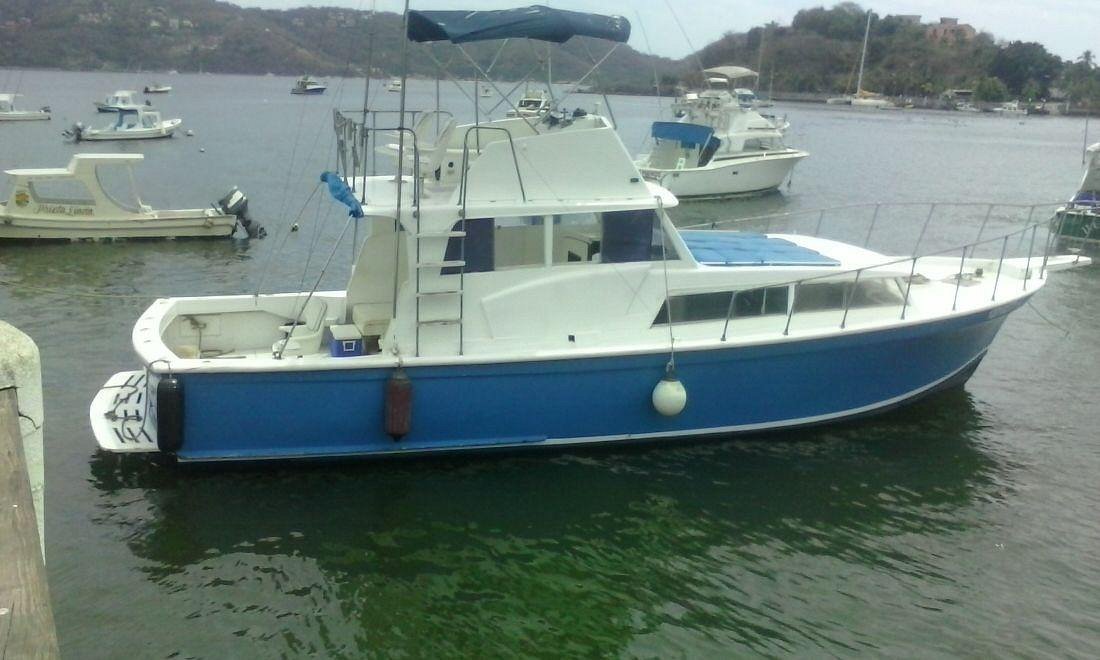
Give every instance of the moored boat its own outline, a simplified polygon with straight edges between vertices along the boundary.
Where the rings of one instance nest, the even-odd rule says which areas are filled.
[[[387,91],[392,92],[401,92],[404,87],[404,81],[399,77],[390,80],[386,87]]]
[[[1052,221],[1052,229],[1062,244],[1072,247],[1083,247],[1092,252],[1100,248],[1100,142],[1087,147],[1085,154],[1085,169],[1081,183],[1071,199],[1057,210]]]
[[[16,107],[15,99],[21,94],[9,93],[0,93],[0,121],[18,121],[49,120],[51,117],[51,112],[49,107],[45,106],[37,110],[21,110]]]
[[[552,101],[549,94],[543,90],[528,90],[521,97],[514,107],[506,112],[506,117],[538,117],[543,115],[550,111],[552,107]]]
[[[775,118],[770,119],[743,105],[728,89],[734,78],[725,84],[718,84],[722,77],[743,75],[743,67],[715,67],[705,71],[712,76],[708,90],[687,93],[675,101],[672,107],[679,121],[655,121],[651,128],[653,145],[649,153],[638,157],[637,164],[643,176],[667,188],[678,197],[715,197],[764,193],[776,190],[790,175],[793,167],[809,153],[785,145],[783,139],[786,122]]]
[[[162,452],[183,461],[245,460],[366,456],[610,444],[790,428],[872,414],[965,382],[987,351],[1006,315],[1026,302],[1046,282],[1047,258],[975,257],[981,244],[1000,248],[1001,237],[972,242],[949,254],[899,256],[797,232],[679,231],[666,213],[678,200],[660,185],[644,180],[610,124],[513,136],[506,130],[467,128],[457,181],[436,181],[414,141],[411,173],[368,176],[346,150],[359,149],[366,122],[336,114],[338,162],[347,169],[322,175],[331,193],[350,211],[343,232],[366,225],[367,233],[345,290],[249,295],[158,299],[140,317],[131,336],[142,366],[113,376],[94,398],[89,414],[99,446],[113,452]],[[543,8],[525,9],[518,29],[515,10],[476,12],[477,27],[500,25],[498,36],[566,41],[571,35],[628,37],[626,20]],[[408,13],[409,37],[421,42],[453,38],[470,12],[427,11]],[[1036,224],[1004,236],[1006,247],[1015,235],[1035,237]],[[396,153],[404,153],[406,129],[402,129]]]
[[[103,102],[96,101],[94,104],[99,112],[117,112],[120,110],[126,110],[138,108],[142,105],[135,100],[137,92],[130,90],[119,90],[108,96]]]
[[[172,91],[172,86],[153,82],[151,85],[144,86],[144,94],[153,94],[168,93]]]
[[[86,127],[81,123],[77,123],[63,134],[74,141],[100,141],[169,138],[182,123],[180,118],[162,119],[158,111],[148,110],[144,105],[132,108],[119,108],[115,122],[99,129]]]
[[[327,85],[313,79],[310,76],[306,75],[298,79],[290,91],[291,94],[300,95],[319,95],[324,93],[327,89]]]
[[[66,168],[13,169],[5,172],[10,178],[10,194],[8,200],[0,204],[0,239],[27,240],[101,240],[231,236],[238,227],[254,236],[260,227],[247,217],[247,199],[237,191],[232,191],[215,207],[175,210],[156,210],[142,202],[135,187],[125,200],[110,193],[103,187],[102,176],[107,168],[130,168],[144,159],[142,154],[75,154]]]

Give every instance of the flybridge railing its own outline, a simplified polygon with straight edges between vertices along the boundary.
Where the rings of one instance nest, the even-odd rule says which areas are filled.
[[[412,174],[413,183],[413,204],[418,205],[422,190],[420,137],[414,129],[394,126],[378,126],[378,119],[387,115],[398,115],[400,111],[374,110],[341,111],[334,110],[334,129],[336,137],[337,170],[359,196],[361,202],[366,203],[365,186],[359,186],[359,180],[378,173],[376,158],[378,147],[377,137],[380,132],[386,135],[402,132],[406,133],[405,151],[411,150],[412,156],[411,172],[406,167],[404,154],[394,154],[400,164],[400,172]],[[473,125],[465,129],[462,142],[461,172],[458,184],[463,215],[469,190],[468,177],[473,152],[479,154],[484,147],[482,135],[504,134],[499,140],[508,142],[520,198],[526,203],[527,197],[512,133],[508,128],[482,125]],[[415,126],[419,115],[423,120],[433,116],[437,117],[436,132],[440,132],[438,118],[451,115],[445,112],[405,110],[406,115]],[[440,135],[436,134],[436,144],[429,149],[448,149],[450,145],[437,143]]]
[[[975,276],[981,277],[988,266],[996,264],[990,302],[996,302],[998,294],[1006,291],[1001,279],[1009,253],[1025,253],[1019,287],[1025,292],[1033,277],[1032,266],[1039,265],[1037,279],[1045,279],[1049,260],[1060,233],[1061,216],[1054,223],[1042,213],[1044,209],[1053,209],[1057,204],[1026,205],[972,202],[956,203],[918,203],[900,202],[845,205],[823,209],[804,210],[689,225],[679,229],[713,229],[749,226],[764,232],[797,233],[798,220],[806,219],[813,224],[812,236],[819,237],[830,228],[827,218],[842,218],[845,237],[836,237],[854,243],[851,234],[858,231],[863,237],[863,247],[869,247],[877,226],[881,234],[883,224],[893,209],[908,209],[911,215],[921,219],[915,242],[907,252],[910,256],[889,258],[857,268],[831,272],[765,285],[769,287],[787,287],[789,292],[783,335],[788,335],[797,309],[800,288],[811,283],[824,281],[850,283],[846,290],[837,328],[845,329],[860,280],[867,272],[909,264],[899,318],[904,320],[911,304],[912,285],[921,275],[917,269],[921,258],[959,256],[958,270],[949,278],[955,280],[951,312],[958,309],[960,289]],[[981,218],[975,239],[945,247],[938,246],[921,251],[921,247],[931,241],[950,240],[930,230],[938,214],[957,220],[959,214],[943,212],[964,210],[962,217]],[[738,296],[746,291],[732,291],[720,341],[727,340]],[[984,239],[983,234],[992,226],[1002,226],[1006,222],[1015,227]],[[859,228],[851,217],[861,212],[869,216],[866,229]],[[978,252],[990,248],[993,256],[979,257]],[[967,261],[974,271],[967,277]],[[788,226],[777,230],[780,222]],[[935,267],[942,273],[942,263]],[[1073,263],[1081,261],[1078,255]],[[1036,253],[1037,244],[1042,252]]]

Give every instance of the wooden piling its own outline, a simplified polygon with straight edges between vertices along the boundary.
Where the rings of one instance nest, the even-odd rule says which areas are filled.
[[[39,536],[38,526],[24,452],[19,420],[19,408],[15,388],[0,389],[0,658],[59,658],[59,651]]]

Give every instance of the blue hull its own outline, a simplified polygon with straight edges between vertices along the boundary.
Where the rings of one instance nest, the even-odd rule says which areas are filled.
[[[183,443],[176,456],[185,461],[373,455],[600,443],[760,431],[822,423],[881,412],[966,379],[984,355],[1008,313],[1024,302],[1020,300],[995,310],[919,326],[756,347],[736,347],[677,353],[677,372],[689,395],[686,409],[677,417],[663,417],[652,408],[651,393],[664,371],[667,353],[587,359],[405,368],[413,386],[412,431],[398,442],[383,433],[384,388],[392,369],[344,370],[311,372],[176,374],[182,383],[184,406]]]

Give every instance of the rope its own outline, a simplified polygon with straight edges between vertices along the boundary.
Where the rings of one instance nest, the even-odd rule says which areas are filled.
[[[1070,331],[1066,328],[1057,324],[1046,316],[1037,308],[1033,304],[1033,300],[1029,299],[1026,304],[1038,317],[1054,328],[1063,332],[1064,336],[1070,336]]]

